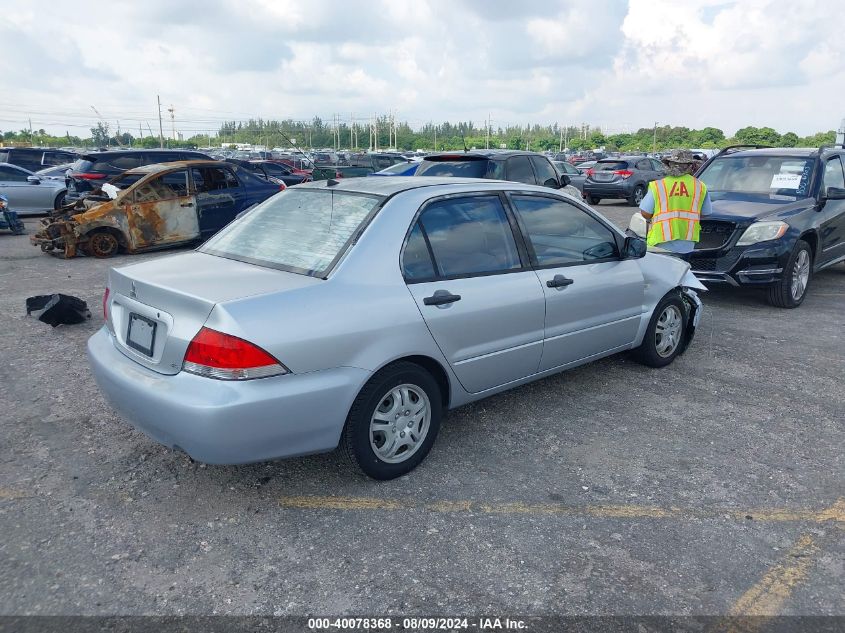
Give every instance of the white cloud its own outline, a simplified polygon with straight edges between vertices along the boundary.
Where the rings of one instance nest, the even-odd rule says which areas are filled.
[[[554,121],[648,128],[654,121],[697,127],[713,125],[730,133],[744,124],[763,125],[805,133],[833,127],[843,114],[841,98],[845,72],[845,41],[831,2],[820,0],[786,4],[779,0],[608,0],[534,1],[516,7],[513,2],[468,0],[397,2],[393,0],[325,1],[267,0],[245,3],[234,0],[147,0],[143,3],[86,2],[39,5],[0,0],[4,21],[0,28],[8,54],[0,58],[0,129],[19,129],[31,115],[35,127],[83,133],[94,123],[92,103],[109,119],[131,129],[157,123],[155,96],[176,107],[177,125],[187,132],[215,130],[222,118],[305,118],[355,112],[361,117],[393,109],[413,124],[434,120],[483,120],[491,112],[495,125]]]

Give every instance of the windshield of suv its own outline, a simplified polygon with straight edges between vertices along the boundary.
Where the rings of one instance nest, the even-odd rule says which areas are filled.
[[[345,251],[355,233],[365,222],[382,198],[380,197],[327,190],[303,190],[289,189],[270,198],[239,219],[231,223],[201,247],[201,252],[255,264],[318,277],[323,276],[334,263]]]
[[[813,168],[813,160],[798,157],[778,156],[759,156],[715,158],[698,177],[703,181],[710,191],[719,191],[793,196],[798,197],[809,196],[808,189]]]

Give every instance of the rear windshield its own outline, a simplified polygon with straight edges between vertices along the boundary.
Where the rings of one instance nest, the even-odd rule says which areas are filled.
[[[424,160],[416,172],[416,176],[466,177],[464,178],[484,178],[487,172],[488,160],[476,160],[432,161]]]
[[[246,262],[318,277],[323,276],[345,251],[358,230],[362,228],[382,198],[327,190],[305,190],[289,189],[272,197],[241,218],[230,224],[201,247],[201,252]]]
[[[721,191],[793,196],[800,197],[809,195],[808,190],[813,168],[813,160],[793,157],[763,156],[752,156],[748,157],[729,157],[714,159],[699,176],[710,191]]]
[[[593,168],[594,171],[612,171],[623,170],[628,169],[629,165],[628,161],[598,161]]]
[[[94,162],[90,160],[84,159],[78,159],[73,162],[70,168],[72,171],[79,172],[89,172],[94,164]]]

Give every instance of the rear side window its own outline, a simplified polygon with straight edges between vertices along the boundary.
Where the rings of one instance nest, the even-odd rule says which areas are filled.
[[[45,152],[42,158],[42,165],[47,166],[51,166],[62,165],[74,159],[74,155],[70,153],[58,152]]]
[[[419,223],[430,246],[438,276],[449,277],[499,272],[519,269],[521,265],[513,234],[503,206],[498,196],[474,196],[436,201],[427,207],[420,216]]]
[[[528,156],[516,156],[507,160],[507,180],[529,184],[537,184]]]
[[[635,168],[639,170],[652,170],[652,166],[650,160],[644,159],[639,161],[635,164]]]
[[[449,161],[423,161],[416,173],[417,176],[463,177],[468,178],[484,178],[487,173],[487,160],[451,160]]]
[[[525,227],[529,241],[539,266],[558,266],[589,262],[601,259],[617,257],[617,247],[612,231],[584,211],[569,203],[558,199],[533,196],[513,196],[514,205]]]
[[[135,202],[139,203],[160,201],[177,198],[187,195],[187,170],[180,170],[156,177],[148,181],[135,190]]]
[[[191,172],[197,193],[222,190],[238,187],[239,183],[234,174],[228,169],[217,167],[204,167],[200,168],[192,168]]]
[[[532,156],[531,161],[536,175],[537,183],[543,186],[554,188],[559,188],[559,182],[557,174],[549,161],[545,158],[538,156]]]
[[[417,222],[409,235],[402,257],[403,274],[406,280],[411,281],[426,279],[432,279],[436,277],[435,271],[427,243],[419,222]]]

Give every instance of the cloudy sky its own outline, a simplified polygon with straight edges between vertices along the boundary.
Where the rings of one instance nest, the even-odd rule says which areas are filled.
[[[114,126],[117,120],[130,132],[157,125],[156,94],[160,94],[164,108],[174,105],[177,128],[187,135],[217,129],[220,120],[250,117],[309,119],[315,115],[330,120],[336,112],[345,120],[394,111],[414,127],[428,121],[492,119],[493,125],[540,123],[593,124],[617,131],[661,124],[720,127],[728,134],[748,124],[803,134],[836,128],[845,111],[845,36],[842,32],[842,5],[836,0],[580,0],[574,1],[516,0],[237,0],[51,1],[0,0],[4,54],[0,59],[0,131],[29,125],[56,133],[86,134],[96,120],[92,105]]]

